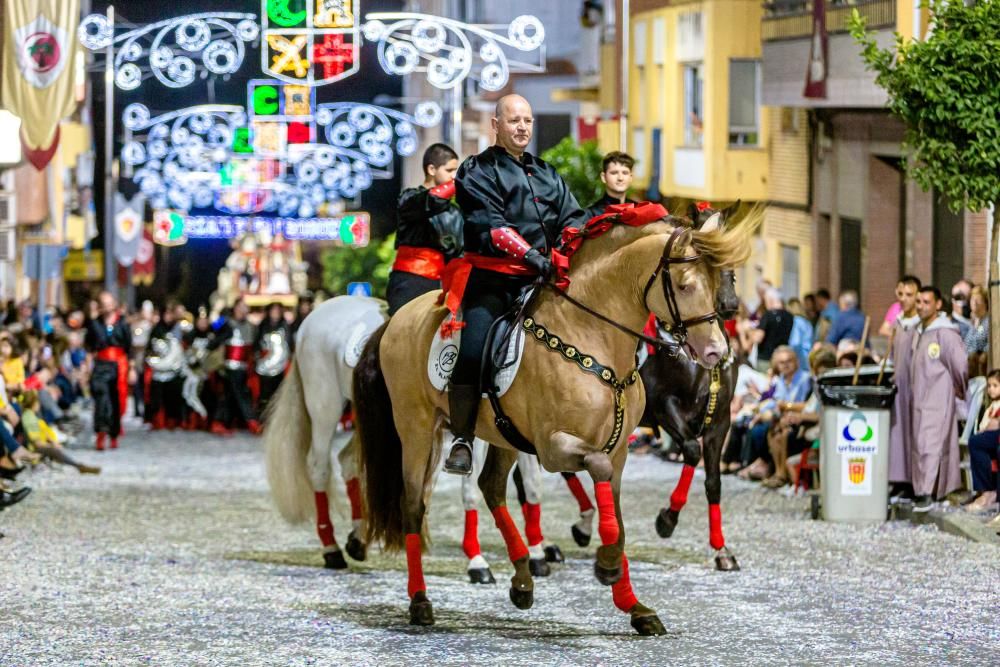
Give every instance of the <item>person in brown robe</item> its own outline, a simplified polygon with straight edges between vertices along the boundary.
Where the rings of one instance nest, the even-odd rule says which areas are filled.
[[[942,301],[940,291],[932,286],[924,286],[918,294],[916,308],[921,321],[914,337],[911,363],[912,435],[910,442],[910,469],[916,500],[913,511],[925,512],[931,509],[935,497],[940,499],[961,486],[956,400],[964,398],[967,379],[967,355],[957,326],[941,311]]]
[[[901,309],[892,326],[892,358],[894,373],[894,381],[897,391],[891,417],[889,460],[889,483],[896,485],[893,495],[904,492],[911,482],[909,449],[911,438],[911,401],[910,370],[913,340],[917,328],[920,322],[916,309],[916,298],[921,286],[920,280],[913,276],[903,276],[896,287],[896,293]]]

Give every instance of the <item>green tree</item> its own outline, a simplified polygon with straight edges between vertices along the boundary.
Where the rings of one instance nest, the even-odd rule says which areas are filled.
[[[380,297],[384,296],[392,263],[395,255],[394,245],[395,233],[381,240],[374,239],[364,248],[332,247],[324,250],[321,256],[324,288],[332,295],[346,294],[348,284],[352,282],[368,282],[372,284],[373,295]]]
[[[604,187],[601,178],[603,155],[599,149],[596,141],[586,141],[579,144],[570,137],[566,137],[558,144],[542,153],[541,158],[553,166],[562,177],[581,206],[587,206],[604,195]]]
[[[905,40],[897,33],[894,48],[881,49],[855,9],[850,24],[851,33],[860,45],[866,66],[876,74],[876,82],[887,91],[890,111],[904,122],[906,128],[904,144],[909,153],[908,173],[924,190],[935,189],[956,212],[965,207],[976,211],[993,206],[1000,192],[1000,35],[1000,2],[982,1],[970,5],[954,0],[929,0],[934,30],[923,40]],[[990,255],[990,300],[994,307],[1000,307],[1000,288],[997,284],[997,256],[1000,216],[993,215]],[[1000,368],[1000,317],[991,317],[991,368]]]

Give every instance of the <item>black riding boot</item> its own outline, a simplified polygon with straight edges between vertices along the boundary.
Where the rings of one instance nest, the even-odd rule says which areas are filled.
[[[449,394],[449,406],[451,429],[454,436],[451,452],[445,462],[444,469],[450,473],[462,475],[470,475],[472,471],[472,448],[481,395],[479,388],[473,385],[452,385]]]

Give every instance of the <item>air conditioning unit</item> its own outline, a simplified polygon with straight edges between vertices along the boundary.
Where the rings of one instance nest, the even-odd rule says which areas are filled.
[[[17,217],[16,196],[13,192],[0,192],[0,227],[11,226],[15,226],[17,222],[16,215]]]
[[[14,262],[16,259],[16,226],[0,226],[0,262]]]

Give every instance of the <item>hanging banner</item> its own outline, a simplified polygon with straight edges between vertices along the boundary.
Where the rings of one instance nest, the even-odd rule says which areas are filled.
[[[43,168],[51,156],[59,121],[71,113],[75,105],[75,59],[81,56],[75,38],[80,15],[79,0],[4,0],[2,96],[5,107],[22,119],[22,137],[26,150],[37,168]]]
[[[143,227],[143,215],[145,204],[145,197],[139,193],[131,200],[126,199],[122,194],[116,192],[115,217],[115,233],[114,254],[119,264],[125,267],[131,266],[135,262],[141,240]]]
[[[815,0],[813,4],[812,17],[813,29],[808,62],[805,88],[802,96],[808,98],[826,99],[827,95],[826,85],[828,72],[828,37],[825,12],[825,0]]]
[[[151,285],[155,276],[155,257],[153,236],[148,229],[143,229],[136,258],[132,268],[133,272],[132,274],[133,284],[138,285]]]

